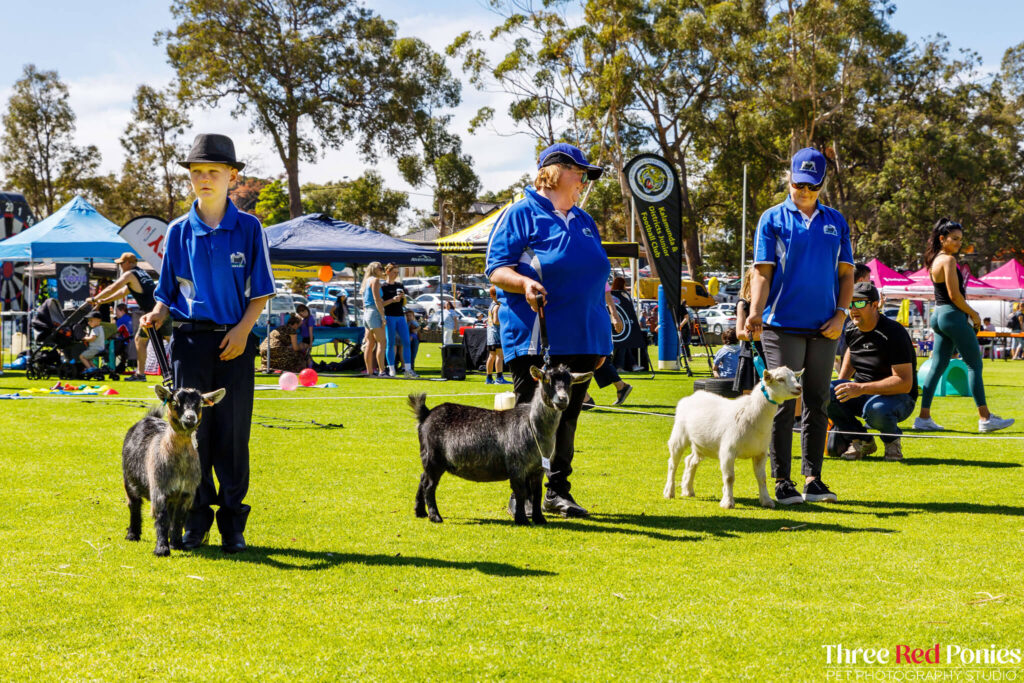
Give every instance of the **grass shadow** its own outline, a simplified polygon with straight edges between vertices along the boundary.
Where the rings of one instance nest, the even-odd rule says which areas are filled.
[[[208,559],[236,561],[264,565],[283,570],[320,571],[344,564],[359,564],[371,566],[406,567],[419,567],[445,569],[474,570],[490,576],[521,577],[554,576],[554,572],[528,568],[500,562],[484,561],[461,561],[415,556],[331,552],[249,545],[245,552],[227,556],[218,548],[205,545],[192,553]]]
[[[786,530],[819,531],[838,533],[898,533],[898,530],[872,527],[855,527],[838,524],[801,521],[783,518],[766,519],[741,516],[724,516],[696,517],[685,515],[610,514],[592,513],[588,519],[584,520],[554,518],[549,528],[576,531],[587,533],[605,533],[642,536],[656,540],[673,542],[702,540],[708,534],[721,538],[737,538],[744,534],[777,532]],[[490,519],[473,519],[465,521],[475,524],[509,524],[500,520]],[[683,532],[696,535],[677,535],[669,532]],[[756,505],[756,499],[752,499],[749,504]]]
[[[958,501],[954,502],[908,502],[843,500],[843,506],[858,506],[873,509],[900,510],[904,511],[958,514],[991,514],[1021,517],[1024,513],[1024,507],[1009,505],[990,505]]]
[[[899,461],[905,465],[941,465],[964,466],[990,468],[1018,468],[1023,466],[1019,463],[995,461],[973,460],[954,458],[912,457]]]

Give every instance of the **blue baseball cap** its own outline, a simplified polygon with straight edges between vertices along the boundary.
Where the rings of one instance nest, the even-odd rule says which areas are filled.
[[[826,160],[823,154],[814,148],[804,148],[795,153],[791,162],[791,183],[809,183],[813,185],[821,184],[824,180],[826,175]]]
[[[587,170],[587,180],[592,181],[598,180],[604,171],[601,167],[589,164],[582,151],[576,147],[567,143],[557,143],[550,146],[541,152],[538,158],[537,168],[540,169],[546,166],[558,163],[563,163],[577,166]]]

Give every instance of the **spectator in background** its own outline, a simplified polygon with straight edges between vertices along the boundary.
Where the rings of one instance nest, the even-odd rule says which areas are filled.
[[[362,321],[366,330],[364,338],[364,360],[366,367],[366,373],[370,376],[377,376],[384,377],[388,376],[385,366],[385,321],[384,304],[381,295],[381,286],[384,273],[380,262],[374,261],[367,265],[363,280],[360,289],[363,299]]]
[[[442,319],[443,339],[443,344],[448,345],[453,344],[454,334],[457,321],[457,316],[455,315],[453,302],[444,302],[441,314]]]
[[[347,300],[347,291],[342,288],[335,300],[331,310],[331,315],[337,325],[344,326],[348,326],[348,322],[349,310]]]
[[[421,328],[420,324],[417,320],[414,312],[406,309],[405,314],[409,332],[410,353],[411,355],[409,368],[415,373],[415,362],[420,342],[418,334]]]
[[[881,432],[885,450],[884,459],[892,461],[903,459],[899,423],[912,415],[918,394],[916,371],[916,354],[912,340],[903,325],[880,314],[880,294],[870,281],[855,284],[851,308],[851,322],[845,326],[844,333],[847,343],[838,379],[831,382],[832,399],[828,405],[828,415],[839,431],[864,434],[862,438],[843,436],[851,444],[841,457],[847,460],[858,460],[874,452],[877,447],[857,418],[863,418],[868,426]]]
[[[132,317],[128,310],[127,304],[119,303],[116,307],[117,316],[115,323],[118,333],[130,338],[133,334],[133,326]],[[125,330],[122,332],[122,327]]]
[[[733,328],[728,328],[723,331],[722,336],[723,347],[716,353],[713,362],[713,368],[714,376],[720,378],[735,378],[737,371],[739,359],[740,349],[736,332]]]
[[[994,338],[981,338],[978,343],[982,354],[982,358],[993,358]],[[980,331],[984,331],[995,332],[995,327],[990,318],[988,317],[983,319]]]
[[[1011,333],[1018,334],[1024,332],[1024,301],[1015,305],[1010,317],[1008,324]],[[1019,360],[1024,359],[1024,337],[1012,337],[1012,359]]]
[[[98,304],[97,309],[101,316],[102,322],[111,322],[111,306],[109,300],[106,303]],[[112,281],[108,278],[100,278],[97,280],[95,292],[97,294],[101,292],[111,285]]]
[[[301,352],[310,357],[312,348],[314,319],[308,306],[300,303],[296,305],[295,311],[301,320],[298,330],[298,339]]]
[[[486,363],[486,384],[511,384],[511,382],[505,379],[503,373],[503,352],[501,344],[500,323],[499,316],[500,304],[497,299],[496,287],[492,284],[488,291],[492,302],[489,308],[486,319],[486,347],[488,351],[488,357]],[[492,372],[497,374],[497,381],[492,376]]]
[[[88,314],[87,321],[88,330],[86,334],[82,339],[82,343],[86,344],[86,348],[79,355],[79,359],[86,370],[92,370],[94,366],[91,360],[103,352],[105,344],[105,334],[102,327],[102,317],[99,311],[94,311]]]
[[[688,308],[685,303],[681,303],[679,310],[680,320],[678,329],[679,335],[680,354],[684,356],[688,361],[691,360],[690,346],[692,326]]]
[[[308,367],[308,355],[302,350],[302,346],[299,340],[299,331],[302,320],[300,316],[292,314],[284,325],[272,330],[268,338],[263,341],[260,346],[260,354],[270,369],[297,373]],[[269,348],[269,361],[266,359]]]

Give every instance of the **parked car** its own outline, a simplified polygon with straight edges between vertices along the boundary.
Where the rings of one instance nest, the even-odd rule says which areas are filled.
[[[441,295],[430,293],[432,294],[424,294],[416,298],[413,302],[422,306],[425,314],[428,318],[441,307]],[[454,298],[449,294],[444,294],[444,301],[449,301],[454,302]]]
[[[408,278],[403,278],[401,282],[406,292],[412,297],[418,296],[426,292],[430,285],[430,284],[425,278],[412,277]]]
[[[481,321],[479,317],[481,311],[471,307],[460,307],[454,309],[454,313],[458,316],[456,323],[456,329],[465,326],[472,326],[478,324],[486,324],[485,320]],[[428,317],[427,322],[430,327],[437,328],[441,328],[439,312],[436,311]]]
[[[278,292],[270,301],[270,305],[271,327],[275,327],[281,324],[288,315],[295,312],[296,301],[293,294],[282,292]],[[267,323],[267,315],[266,308],[264,308],[257,320],[256,326],[261,327],[266,327]]]
[[[731,303],[723,302],[709,308],[708,311],[720,311],[728,315],[735,316],[736,312],[736,303]]]
[[[326,286],[322,283],[312,283],[307,288],[306,294],[309,301],[322,300],[333,302],[340,292],[345,292],[346,296],[350,296],[347,289],[343,286],[329,283]]]
[[[490,295],[485,288],[477,286],[471,286],[459,285],[458,290],[460,300],[468,301],[470,307],[488,309],[491,303]]]
[[[726,329],[730,327],[735,327],[736,321],[735,312],[728,314],[723,311],[708,308],[698,311],[697,314],[698,319],[705,330],[719,335]]]

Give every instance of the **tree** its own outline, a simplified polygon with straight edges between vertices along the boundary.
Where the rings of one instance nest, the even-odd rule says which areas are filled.
[[[167,45],[168,58],[179,76],[179,94],[183,100],[213,107],[228,98],[235,102],[234,115],[251,115],[252,130],[269,136],[285,168],[292,217],[302,212],[298,162],[315,160],[322,145],[337,147],[354,137],[364,158],[374,161],[380,145],[402,145],[408,134],[408,113],[414,109],[416,90],[408,88],[403,51],[395,38],[396,26],[350,0],[172,0],[171,10],[177,26],[156,36]]]
[[[132,118],[119,141],[126,153],[122,174],[143,180],[157,194],[151,206],[140,212],[161,214],[168,220],[173,220],[181,203],[190,190],[188,177],[178,165],[178,161],[185,157],[186,150],[180,140],[191,123],[187,115],[172,101],[167,93],[156,90],[147,85],[140,85],[135,93],[132,110]]]
[[[265,227],[289,220],[291,216],[289,208],[290,204],[288,194],[281,179],[276,179],[265,186],[259,193],[257,202],[254,209],[254,213],[260,220]]]
[[[2,122],[4,131],[0,144],[0,161],[9,182],[23,192],[34,215],[42,219],[70,199],[75,192],[88,186],[100,163],[100,154],[95,146],[78,147],[74,144],[75,116],[68,102],[68,90],[55,71],[40,71],[31,63],[23,68],[23,76],[16,83]]]
[[[409,208],[408,194],[387,188],[382,177],[375,171],[369,170],[355,180],[331,182],[323,185],[307,184],[302,187],[304,210],[308,213],[321,213],[386,234],[394,234],[401,213]]]

